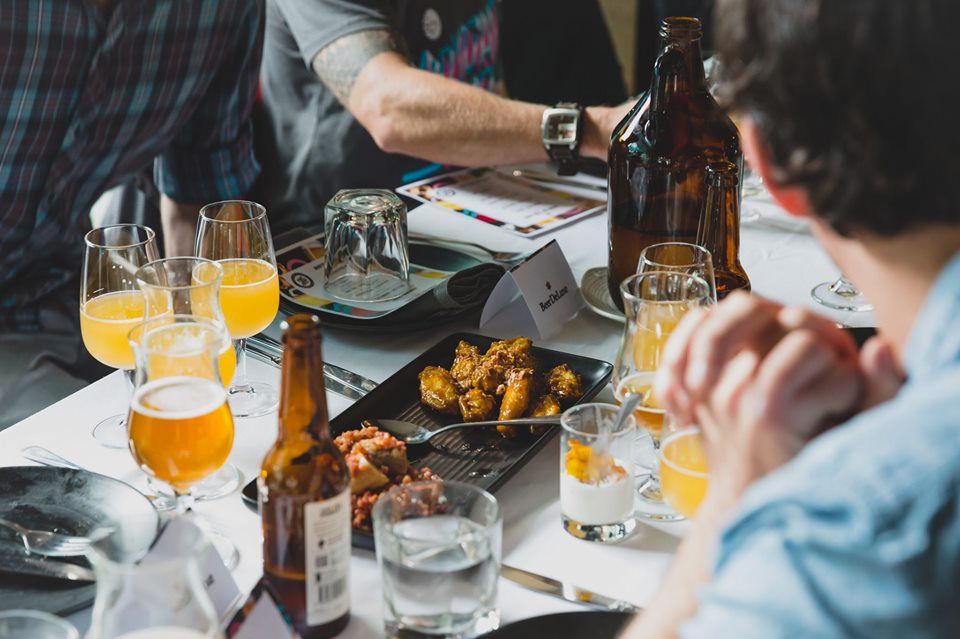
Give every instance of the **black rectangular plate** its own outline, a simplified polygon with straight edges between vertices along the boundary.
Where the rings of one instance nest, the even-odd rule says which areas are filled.
[[[494,493],[555,435],[556,429],[551,429],[538,437],[527,436],[513,440],[503,439],[494,428],[479,427],[475,429],[458,429],[442,435],[424,445],[408,447],[408,456],[413,467],[428,467],[441,478],[473,484]],[[483,352],[497,339],[473,333],[456,333],[445,338],[402,368],[330,422],[334,437],[344,431],[359,429],[363,419],[398,419],[422,425],[432,430],[459,421],[459,416],[443,416],[423,407],[420,401],[418,374],[427,366],[434,365],[449,368],[453,362],[456,345],[462,340],[476,346]],[[608,362],[533,346],[532,352],[542,372],[562,363],[568,363],[582,378],[584,394],[579,403],[591,401],[609,381],[613,368]],[[355,530],[353,534],[353,546],[372,550],[374,546],[372,534]],[[256,499],[256,482],[250,482],[243,491],[247,504]]]

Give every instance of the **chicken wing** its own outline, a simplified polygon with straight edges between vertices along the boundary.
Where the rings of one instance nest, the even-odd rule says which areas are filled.
[[[494,342],[489,348],[485,356],[494,358],[508,368],[528,368],[537,369],[536,361],[531,352],[533,342],[528,338],[520,336],[511,339]]]
[[[561,406],[566,407],[571,405],[580,399],[583,395],[582,382],[579,374],[572,370],[568,364],[561,364],[550,370],[546,375],[545,382],[550,394],[552,394],[557,399]]]
[[[427,366],[419,375],[420,384],[421,402],[435,411],[446,414],[456,414],[458,410],[458,387],[450,372],[441,367]]]
[[[481,360],[479,349],[475,346],[465,341],[460,341],[456,348],[455,354],[455,358],[450,370],[451,375],[457,383],[461,391],[466,391],[474,386],[474,374]]]
[[[516,368],[509,371],[504,387],[503,396],[498,419],[508,420],[522,417],[529,407],[533,394],[535,379],[534,369],[528,368]],[[496,427],[501,436],[509,438],[517,437],[521,432],[515,425],[501,424]]]
[[[558,401],[553,395],[548,393],[538,398],[533,404],[529,412],[529,417],[551,416],[558,415],[562,412],[561,407]],[[529,428],[532,435],[537,436],[547,431],[551,426],[547,424],[531,424]]]
[[[459,406],[463,421],[468,422],[482,421],[490,419],[495,415],[496,407],[496,401],[494,397],[478,389],[471,389],[459,397]]]
[[[473,387],[478,388],[487,393],[502,395],[506,388],[505,384],[507,375],[511,369],[518,368],[536,369],[536,362],[530,351],[532,343],[527,337],[517,337],[512,339],[494,342],[482,357],[474,370],[472,382]]]

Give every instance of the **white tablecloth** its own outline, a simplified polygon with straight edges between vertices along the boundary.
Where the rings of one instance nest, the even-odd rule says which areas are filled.
[[[642,605],[653,596],[686,524],[640,525],[639,532],[621,545],[607,546],[575,540],[560,529],[557,438],[496,493],[504,510],[504,562]],[[0,434],[0,465],[26,464],[19,451],[27,445],[41,445],[93,471],[113,476],[144,489],[146,483],[127,451],[102,448],[90,435],[91,427],[104,417],[126,410],[127,392],[119,372],[112,374]],[[760,221],[743,226],[741,255],[756,292],[784,302],[803,305],[824,312],[811,301],[809,292],[819,282],[835,279],[839,273],[808,233],[769,201],[745,202],[763,213]],[[600,213],[535,240],[516,237],[466,217],[424,205],[409,215],[410,230],[434,235],[464,238],[499,249],[527,250],[557,238],[578,278],[589,268],[606,264],[606,217]],[[438,340],[440,336],[458,330],[476,330],[475,326],[456,323],[414,333],[374,335],[327,329],[323,345],[325,359],[380,382]],[[197,504],[196,509],[236,542],[242,557],[234,576],[243,592],[249,590],[262,573],[259,518],[246,508],[236,494],[217,501]],[[353,616],[343,638],[382,637],[379,571],[372,553],[355,550],[351,567]],[[611,361],[615,357],[621,325],[585,310],[553,337],[538,343],[548,347]],[[237,439],[231,459],[249,479],[255,475],[264,453],[276,436],[276,415],[237,421]],[[499,605],[504,623],[527,617],[579,608],[554,598],[532,593],[501,579]],[[279,371],[251,358],[248,372],[253,379],[279,383]],[[836,313],[831,317],[851,325],[873,325],[870,314]],[[512,336],[515,331],[495,320],[482,331],[495,336]],[[348,400],[328,392],[331,417],[350,405]],[[84,631],[89,622],[89,609],[72,615],[72,621]]]

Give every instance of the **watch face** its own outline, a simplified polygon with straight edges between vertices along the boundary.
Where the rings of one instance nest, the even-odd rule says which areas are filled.
[[[544,143],[554,145],[576,145],[579,114],[577,110],[569,109],[557,109],[549,114],[543,131]]]

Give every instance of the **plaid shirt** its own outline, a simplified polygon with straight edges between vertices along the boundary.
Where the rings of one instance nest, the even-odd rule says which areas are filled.
[[[241,196],[260,171],[252,153],[251,108],[255,99],[262,46],[261,2],[257,0],[115,0],[112,13],[106,18],[92,0],[0,0],[0,330],[37,328],[34,302],[49,294],[68,295],[65,285],[76,281],[82,258],[82,234],[90,228],[89,211],[100,194],[152,164],[159,189],[176,202],[196,204]]]

